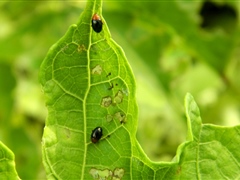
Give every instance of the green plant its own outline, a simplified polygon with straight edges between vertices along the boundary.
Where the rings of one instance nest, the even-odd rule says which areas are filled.
[[[135,95],[135,81],[128,63],[122,50],[111,38],[105,20],[102,33],[97,34],[91,30],[91,18],[94,13],[101,15],[101,1],[89,1],[85,10],[82,14],[79,23],[71,26],[69,30],[63,38],[51,48],[41,67],[40,80],[44,88],[48,110],[48,116],[43,138],[43,160],[48,178],[67,179],[84,179],[99,178],[114,179],[144,179],[177,178],[181,179],[204,178],[208,179],[231,178],[237,178],[239,169],[239,155],[237,147],[239,140],[239,126],[229,128],[210,125],[202,125],[199,110],[191,95],[187,94],[185,100],[185,105],[188,124],[188,137],[186,142],[179,146],[176,157],[169,163],[155,163],[150,161],[143,152],[136,139],[137,121],[137,109]],[[90,139],[92,131],[97,126],[103,127],[103,137],[98,143],[93,144]]]

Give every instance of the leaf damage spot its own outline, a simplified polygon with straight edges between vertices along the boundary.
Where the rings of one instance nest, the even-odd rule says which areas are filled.
[[[123,98],[123,93],[120,89],[115,96],[114,99],[114,103],[119,104],[122,102]]]
[[[118,180],[119,180],[123,177],[124,173],[124,169],[122,168],[116,168],[114,171],[113,175],[113,179]]]
[[[93,168],[91,169],[90,169],[89,173],[91,174],[94,179],[105,180],[105,179],[109,179],[109,177],[112,177],[113,173],[111,170],[106,169],[102,170],[94,168]]]
[[[92,70],[92,74],[101,75],[102,71],[102,67],[99,65],[95,66]]]
[[[177,174],[178,176],[181,172],[181,167],[180,165],[177,169]]]
[[[126,115],[122,112],[118,112],[114,114],[114,118],[119,121],[120,121],[121,124],[126,122]]]
[[[111,122],[113,120],[113,116],[109,114],[106,116],[106,121],[109,122]]]
[[[100,170],[102,169],[91,168],[89,172],[92,175],[93,179],[104,180],[112,179],[117,180],[121,180],[124,175],[124,169],[122,168],[116,168],[114,169],[116,170],[112,171],[108,169]]]
[[[122,89],[124,95],[128,96],[129,94],[128,90],[126,89]]]
[[[69,139],[71,137],[71,133],[69,129],[66,128],[65,131],[66,138]]]
[[[77,45],[72,43],[68,43],[70,44],[66,44],[61,50],[65,55],[70,55],[74,54],[77,48]]]
[[[109,96],[105,97],[103,97],[102,100],[101,105],[104,107],[109,107],[112,103],[112,98]]]
[[[78,52],[87,51],[87,50],[83,44],[81,45],[79,45],[78,48]]]

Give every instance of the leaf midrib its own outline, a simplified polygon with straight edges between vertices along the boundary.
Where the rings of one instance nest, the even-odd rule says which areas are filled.
[[[87,96],[89,92],[91,83],[90,72],[90,48],[92,45],[92,32],[91,27],[90,28],[89,37],[89,42],[87,50],[87,64],[88,70],[87,68],[88,81],[88,85],[83,102],[83,108],[84,118],[83,116],[84,122],[84,130],[83,128],[84,134],[83,132],[84,140],[84,152],[82,168],[81,179],[83,180],[84,178],[84,174],[86,162],[87,150],[87,139],[86,134],[87,125],[86,108],[86,104]],[[96,4],[96,0],[93,1],[95,2],[92,2],[88,1],[88,3],[93,3],[93,9],[95,9]],[[91,23],[89,23],[89,27],[90,25],[91,26]],[[89,4],[85,5],[87,6]],[[85,10],[83,13],[84,14]]]

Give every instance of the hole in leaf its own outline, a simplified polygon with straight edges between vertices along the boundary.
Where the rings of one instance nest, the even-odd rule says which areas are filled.
[[[95,66],[92,70],[92,74],[101,75],[102,71],[102,67],[99,65]]]
[[[112,171],[108,169],[100,170],[102,169],[91,168],[89,172],[95,180],[96,179],[103,180],[112,179],[117,180],[121,180],[124,175],[124,169],[122,168],[116,168],[113,173]]]
[[[123,98],[123,92],[122,91],[118,91],[114,98],[114,103],[119,104],[122,102]]]
[[[120,168],[116,168],[114,171],[114,176],[113,174],[114,179],[119,179],[119,180],[123,177],[124,173],[124,169]]]
[[[94,168],[93,168],[91,169],[90,169],[89,173],[91,174],[94,179],[109,179],[107,178],[112,177],[112,173],[113,175],[112,171],[107,169],[103,170],[98,169]]]
[[[102,105],[104,107],[108,107],[112,104],[112,100],[110,96],[109,96],[102,98],[101,106]]]
[[[125,123],[125,121],[126,115],[122,112],[118,112],[114,114],[114,119],[118,120],[121,124],[124,123]]]

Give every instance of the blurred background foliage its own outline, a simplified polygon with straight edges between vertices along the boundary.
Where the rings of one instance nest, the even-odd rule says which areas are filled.
[[[194,96],[200,108],[203,122],[229,126],[240,124],[240,32],[239,25],[240,1],[211,1],[163,1],[159,0],[145,1],[107,1],[103,2],[103,14],[114,40],[123,48],[132,67],[137,81],[137,99],[139,107],[139,119],[137,137],[144,150],[150,159],[154,161],[170,161],[175,154],[177,146],[186,139],[186,121],[183,102],[185,94],[189,92]],[[77,22],[80,14],[85,6],[86,1],[0,1],[0,140],[8,146],[14,153],[16,157],[16,167],[21,179],[44,179],[45,176],[41,161],[41,138],[47,111],[44,105],[44,99],[38,79],[39,67],[51,45],[64,35],[70,25]]]

